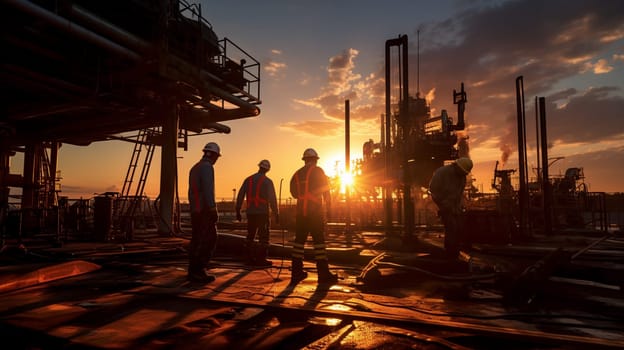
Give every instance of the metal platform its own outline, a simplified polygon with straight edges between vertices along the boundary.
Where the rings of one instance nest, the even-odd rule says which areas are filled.
[[[271,268],[255,269],[243,265],[240,254],[244,232],[239,230],[223,231],[211,271],[217,280],[206,285],[186,282],[186,237],[155,238],[129,243],[69,243],[61,247],[32,246],[25,251],[13,246],[1,254],[5,265],[1,270],[0,331],[5,338],[26,348],[156,349],[167,348],[323,349],[336,348],[366,349],[377,348],[442,348],[465,349],[509,348],[537,349],[621,348],[624,344],[621,315],[624,308],[620,287],[603,281],[582,283],[578,270],[576,276],[545,276],[537,298],[527,304],[507,304],[497,281],[505,272],[526,266],[526,261],[534,261],[561,243],[553,240],[516,247],[473,247],[464,257],[465,261],[447,262],[439,256],[440,232],[420,233],[418,242],[409,246],[398,244],[376,232],[355,232],[349,245],[343,232],[333,230],[328,238],[331,269],[340,275],[339,283],[332,286],[317,286],[314,261],[306,260],[309,277],[295,286],[289,286],[290,272],[289,252],[292,233],[272,230]],[[589,266],[593,256],[611,256],[618,260],[622,239],[612,238],[583,252],[575,263]],[[565,239],[569,251],[579,251],[595,238]]]

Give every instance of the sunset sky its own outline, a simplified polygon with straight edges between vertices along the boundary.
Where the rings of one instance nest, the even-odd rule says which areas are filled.
[[[563,174],[568,167],[583,167],[590,191],[624,192],[624,1],[613,0],[595,1],[566,0],[488,1],[333,0],[295,1],[220,0],[201,2],[203,14],[220,38],[227,37],[261,62],[262,68],[260,117],[224,122],[232,129],[232,133],[192,137],[189,151],[179,150],[179,194],[186,201],[188,170],[201,156],[201,149],[206,142],[215,141],[221,145],[223,156],[216,165],[217,198],[229,200],[244,178],[257,170],[257,162],[268,158],[273,166],[269,174],[278,190],[283,178],[282,198],[289,198],[288,183],[293,172],[303,164],[300,158],[306,147],[316,148],[327,173],[333,174],[335,161],[344,161],[344,101],[349,98],[351,109],[351,158],[361,157],[363,143],[369,139],[379,142],[379,119],[384,110],[384,47],[386,40],[407,34],[410,42],[410,92],[416,93],[416,33],[420,30],[420,92],[428,97],[434,116],[445,108],[453,118],[458,112],[452,102],[452,92],[463,82],[467,91],[466,118],[470,155],[474,161],[475,184],[489,192],[496,161],[509,157],[503,168],[517,169],[515,78],[523,75],[525,90],[529,168],[535,168],[534,97],[546,97],[550,157],[565,157],[551,166],[550,174]],[[59,162],[63,194],[73,198],[109,191],[120,191],[132,153],[133,144],[109,141],[82,147],[62,145]],[[159,191],[160,150],[156,152],[146,189],[147,196],[156,197]]]

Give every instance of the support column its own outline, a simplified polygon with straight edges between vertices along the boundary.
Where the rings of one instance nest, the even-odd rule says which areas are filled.
[[[160,197],[159,205],[160,211],[160,216],[158,232],[161,234],[166,234],[170,235],[174,234],[173,217],[174,202],[177,177],[177,146],[179,117],[177,104],[172,102],[168,109],[168,113],[163,114],[162,140],[161,151]]]
[[[345,101],[345,171],[347,176],[351,176],[350,165],[350,102],[347,98]],[[351,218],[350,186],[352,184],[346,184],[345,188],[346,220],[345,233],[350,234]]]

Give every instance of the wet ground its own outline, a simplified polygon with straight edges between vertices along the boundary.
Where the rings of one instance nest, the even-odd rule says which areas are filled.
[[[243,230],[235,227],[220,230],[219,245],[210,272],[218,278],[213,283],[197,284],[186,282],[186,249],[189,236],[161,237],[146,232],[136,236],[133,242],[118,243],[66,242],[61,246],[33,240],[21,248],[8,241],[1,255],[0,282],[0,334],[17,349],[85,348],[90,349],[453,349],[583,349],[624,347],[624,299],[622,291],[623,238],[579,233],[544,238],[519,245],[496,246],[474,245],[457,261],[448,261],[442,254],[442,234],[437,231],[420,231],[409,241],[371,231],[344,233],[344,227],[333,226],[328,235],[330,268],[340,276],[339,284],[319,287],[311,252],[306,252],[305,268],[309,277],[294,287],[289,285],[291,232],[272,230],[270,256],[274,267],[256,270],[241,263]]]

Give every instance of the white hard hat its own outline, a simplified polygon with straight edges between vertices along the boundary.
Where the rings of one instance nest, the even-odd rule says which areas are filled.
[[[464,157],[457,159],[455,162],[461,170],[465,172],[466,174],[470,173],[470,172],[473,167],[473,163],[471,159],[466,157]]]
[[[215,153],[219,156],[221,156],[220,149],[219,145],[217,143],[213,142],[210,142],[206,144],[203,149],[204,152],[211,152]]]
[[[270,170],[271,165],[269,161],[265,159],[263,160],[261,160],[258,165],[259,167],[268,170]]]
[[[304,160],[307,158],[312,158],[319,159],[317,152],[313,149],[311,148],[309,148],[305,150],[302,157],[302,160]]]

